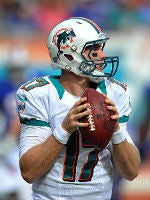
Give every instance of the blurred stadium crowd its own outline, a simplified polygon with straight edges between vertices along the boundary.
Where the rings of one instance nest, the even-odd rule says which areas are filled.
[[[143,163],[150,163],[150,82],[150,4],[150,0],[83,0],[31,0],[0,0],[0,123],[0,190],[0,200],[31,200],[30,190],[30,186],[23,181],[20,175],[18,163],[18,140],[20,127],[16,114],[15,93],[18,87],[24,82],[36,76],[41,76],[47,74],[59,74],[61,71],[53,71],[50,66],[50,62],[47,50],[45,45],[49,31],[59,22],[69,17],[76,16],[80,16],[90,18],[99,24],[108,34],[111,38],[106,47],[106,54],[113,55],[118,55],[120,58],[120,67],[116,76],[119,80],[128,84],[131,89],[131,100],[133,111],[131,115],[131,119],[129,124],[129,128],[134,141],[139,147],[141,154]],[[114,191],[112,200],[120,200],[119,191],[121,179],[116,175],[114,180]],[[150,199],[150,192],[148,197],[139,200],[146,200]],[[125,198],[121,197],[121,200],[126,200]]]

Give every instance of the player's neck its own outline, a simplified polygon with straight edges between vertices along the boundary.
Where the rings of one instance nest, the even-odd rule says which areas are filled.
[[[70,93],[75,96],[81,96],[86,88],[90,86],[90,81],[86,78],[84,78],[74,74],[75,73],[69,72],[64,71],[62,74],[61,79],[60,77],[60,82],[64,88],[64,89]]]

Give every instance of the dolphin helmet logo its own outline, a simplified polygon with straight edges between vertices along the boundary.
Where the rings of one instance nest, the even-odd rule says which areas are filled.
[[[58,50],[58,54],[57,52],[58,58],[60,54],[63,53],[63,50],[69,48],[68,42],[71,43],[73,42],[73,37],[77,37],[76,36],[73,30],[73,29],[61,28],[63,29],[61,29],[58,31],[56,33],[53,38],[53,43],[57,46]]]

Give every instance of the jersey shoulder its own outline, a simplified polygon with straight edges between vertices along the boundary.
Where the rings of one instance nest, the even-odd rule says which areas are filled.
[[[56,96],[60,95],[58,93],[58,87],[56,87],[56,83],[54,82],[58,82],[58,78],[56,77],[45,76],[43,77],[37,77],[32,79],[21,85],[21,86],[17,91],[17,95],[25,95],[36,98],[40,98],[48,96],[52,93],[54,97],[56,94]]]
[[[108,95],[112,100],[115,104],[117,108],[119,115],[119,121],[123,123],[123,122],[127,122],[129,120],[129,116],[131,111],[130,92],[130,91],[129,87],[125,84],[119,81],[114,79],[115,78],[108,78],[107,81],[107,89]]]
[[[51,81],[50,80],[48,76],[44,76],[46,77],[38,77],[31,80],[21,86],[18,90],[16,94],[17,107],[17,111],[20,116],[23,117],[29,116],[32,117],[29,115],[35,116],[36,113],[42,113],[42,116],[45,116],[47,112],[48,111],[53,108],[55,108],[55,106],[54,106],[59,100],[59,96],[57,91],[55,87]]]
[[[98,84],[98,88],[105,94],[109,96],[109,95],[112,96],[112,95],[114,96],[118,95],[116,96],[120,95],[118,96],[122,95],[127,94],[129,89],[125,83],[124,85],[124,83],[117,80],[112,77],[108,77],[110,78],[104,78],[104,80]]]
[[[125,92],[126,92],[128,88],[127,84],[124,83],[115,79],[112,77],[111,77],[106,80],[112,85],[118,89],[123,90]]]
[[[38,77],[34,78],[27,82],[22,85],[21,86],[18,91],[22,90],[23,91],[27,92],[28,93],[34,93],[34,95],[39,95],[43,94],[40,92],[43,92],[48,89],[51,83],[47,76],[43,77]]]

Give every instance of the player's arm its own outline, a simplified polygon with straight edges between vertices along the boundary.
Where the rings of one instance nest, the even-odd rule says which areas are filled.
[[[21,157],[19,161],[20,168],[22,177],[25,178],[23,179],[29,183],[30,183],[34,182],[36,179],[43,175],[50,170],[51,167],[53,163],[56,159],[60,152],[64,146],[65,145],[61,143],[57,140],[56,139],[52,133],[46,140],[42,143],[37,144],[27,150]],[[27,127],[27,130],[33,132],[34,134],[32,127]],[[35,129],[37,130],[39,134],[41,132],[40,128]]]
[[[21,135],[23,135],[21,143],[22,149],[32,138],[33,144],[35,140],[41,140],[41,142],[38,144],[28,149],[21,157],[20,162],[19,161],[22,176],[27,182],[32,183],[38,178],[48,172],[57,158],[60,152],[64,146],[67,142],[72,132],[76,130],[78,126],[79,127],[87,126],[89,124],[80,122],[77,120],[89,114],[89,110],[85,111],[88,106],[89,108],[89,104],[80,105],[87,99],[83,98],[78,101],[75,104],[70,110],[67,115],[64,119],[61,125],[58,124],[53,132],[49,135],[47,139],[42,142],[41,138],[44,138],[48,131],[52,131],[48,128],[44,128],[34,127],[25,125],[22,125]]]
[[[126,127],[127,126],[121,125],[119,123],[119,115],[116,107],[114,103],[107,97],[106,101],[108,104],[108,109],[112,110],[115,113],[111,116],[112,118],[112,119],[116,120],[116,124],[115,128],[114,133],[111,140],[112,141],[113,155],[113,159],[116,166],[119,172],[122,176],[124,178],[128,180],[133,180],[138,174],[139,169],[141,161],[140,158],[139,152],[137,148],[133,143],[128,140],[126,136],[130,137],[129,136]]]
[[[113,156],[114,162],[118,170],[118,171],[122,176],[124,178],[128,180],[133,180],[138,174],[141,161],[140,162],[140,157],[139,152],[136,146],[133,144],[129,142],[125,139],[124,141],[118,144],[113,144]]]

